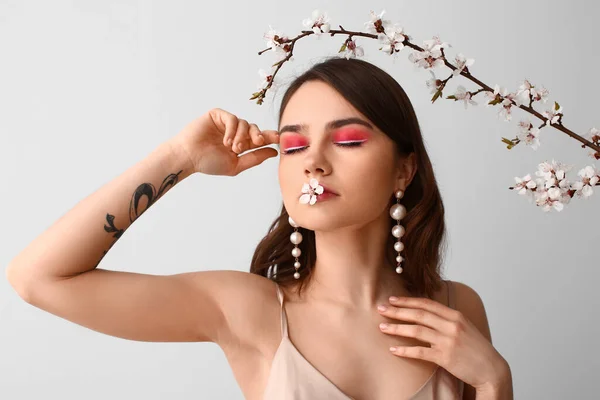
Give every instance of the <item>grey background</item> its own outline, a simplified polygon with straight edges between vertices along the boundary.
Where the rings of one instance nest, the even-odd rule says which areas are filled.
[[[258,124],[262,129],[275,129],[278,97],[273,90],[262,107],[248,100],[259,81],[258,68],[267,69],[274,59],[270,52],[258,57],[257,52],[266,47],[262,36],[269,24],[294,37],[314,8],[321,8],[347,29],[362,30],[371,9],[402,25],[418,45],[436,34],[454,46],[446,52],[453,59],[459,51],[476,60],[470,72],[492,87],[497,83],[514,91],[525,78],[550,90],[550,101],[538,109],[541,113],[556,100],[564,107],[564,124],[578,134],[598,126],[598,8],[594,2],[507,1],[332,2],[54,1],[4,1],[0,1],[0,151],[2,220],[0,262],[3,268],[31,241],[80,200],[122,173],[211,107],[219,107]],[[515,137],[517,120],[531,115],[515,109],[513,123],[496,119],[496,108],[484,108],[482,97],[474,109],[447,100],[429,104],[428,71],[413,69],[406,48],[394,62],[377,50],[376,41],[358,38],[366,57],[393,75],[407,91],[417,111],[447,209],[449,245],[444,277],[471,285],[484,300],[495,346],[512,367],[516,399],[595,399],[600,363],[598,309],[598,192],[587,200],[574,199],[563,212],[546,214],[509,189],[514,177],[536,172],[538,162],[554,158],[576,166],[570,176],[593,161],[575,140],[554,129],[542,131],[542,144],[537,153],[522,144],[508,152],[500,137]],[[242,399],[242,394],[220,349],[214,343],[142,343],[103,335],[37,309],[22,301],[4,279],[0,279],[0,399],[198,399]],[[158,274],[215,269],[248,270],[252,252],[281,207],[276,158],[233,178],[195,175],[180,183],[130,227],[101,263],[102,268]],[[286,63],[278,76],[283,84],[323,56],[336,52],[345,37],[302,39],[295,48],[295,61]],[[448,86],[477,87],[461,77]],[[449,70],[443,66],[437,75],[445,77]]]

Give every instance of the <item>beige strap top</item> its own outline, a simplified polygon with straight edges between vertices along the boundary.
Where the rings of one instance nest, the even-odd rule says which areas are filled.
[[[338,387],[319,371],[304,357],[289,339],[287,328],[287,320],[283,302],[283,294],[276,282],[278,299],[281,305],[281,323],[282,339],[273,359],[265,391],[262,400],[316,400],[320,399],[335,400],[353,400],[350,396],[341,391]],[[442,367],[438,366],[430,377],[415,394],[407,400],[461,400],[463,393],[464,383],[452,375]],[[450,281],[445,281],[448,286],[448,306],[454,309],[454,288]]]

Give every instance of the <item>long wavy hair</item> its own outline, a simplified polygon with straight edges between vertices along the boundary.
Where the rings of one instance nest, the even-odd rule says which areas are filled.
[[[279,121],[290,99],[303,83],[317,80],[328,84],[395,142],[399,157],[407,156],[414,151],[416,158],[417,170],[401,201],[407,210],[407,216],[400,221],[407,231],[401,239],[405,246],[401,254],[404,259],[402,277],[405,289],[415,296],[432,298],[435,291],[439,290],[442,284],[440,269],[446,245],[446,233],[443,204],[432,166],[425,147],[415,111],[407,95],[398,82],[387,73],[371,63],[355,58],[347,59],[333,56],[315,65],[298,77],[294,79],[285,92],[279,110]],[[289,239],[294,229],[289,223],[289,214],[282,203],[281,211],[257,246],[251,262],[250,272],[266,277],[285,287],[298,286],[300,296],[304,287],[310,283],[316,258],[315,232],[302,227],[298,228],[302,235],[299,279],[293,278],[295,258],[290,254],[294,246]],[[395,268],[397,252],[392,248],[396,239],[391,233],[391,229],[397,222],[390,217],[389,234],[386,256],[389,264],[381,267]],[[388,209],[396,202],[392,187]]]

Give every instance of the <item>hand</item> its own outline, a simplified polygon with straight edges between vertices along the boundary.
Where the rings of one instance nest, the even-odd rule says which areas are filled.
[[[496,382],[505,362],[503,358],[486,338],[480,332],[460,311],[452,309],[436,301],[426,298],[401,297],[396,301],[390,301],[390,305],[386,305],[387,310],[383,311],[379,310],[380,314],[389,318],[416,323],[414,324],[389,324],[388,329],[380,328],[382,332],[393,335],[415,338],[423,342],[430,343],[432,347],[408,346],[398,346],[392,354],[403,357],[426,360],[438,364],[453,375],[476,389],[488,387],[491,383]]]
[[[177,135],[169,140],[170,144],[182,150],[182,154],[187,154],[194,171],[212,175],[236,176],[243,171],[260,164],[265,160],[278,155],[278,151],[270,147],[260,148],[274,143],[279,143],[279,136],[276,130],[267,130],[261,131],[256,124],[251,124],[222,109],[214,108],[190,123]],[[251,149],[259,149],[241,156],[237,156],[242,152]]]

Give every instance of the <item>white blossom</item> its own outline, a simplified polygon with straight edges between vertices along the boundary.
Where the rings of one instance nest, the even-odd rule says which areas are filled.
[[[269,31],[262,36],[266,39],[267,46],[272,50],[279,56],[287,56],[287,51],[283,47],[289,39],[285,36],[284,36],[278,31],[273,28],[269,24]]]
[[[564,164],[558,162],[553,159],[550,163],[546,161],[538,164],[538,171],[536,171],[536,175],[543,178],[543,179],[548,180],[552,178],[556,173],[560,176],[564,176],[564,173],[571,170],[572,166]],[[562,177],[558,179],[563,179]]]
[[[520,131],[525,132],[529,130],[533,125],[532,125],[531,121],[527,120],[520,120],[518,124],[519,128]]]
[[[428,40],[424,40],[423,43],[426,50],[440,50],[444,48],[448,48],[453,46],[446,42],[442,42],[438,36],[433,36],[433,38]]]
[[[536,205],[541,206],[544,212],[547,212],[554,208],[554,209],[558,211],[562,211],[564,207],[564,203],[561,200],[561,198],[552,198],[548,190],[539,193],[536,199]]]
[[[533,150],[537,150],[540,145],[539,137],[540,129],[532,126],[531,122],[522,120],[519,123],[520,132],[517,134],[517,138],[524,142],[527,145],[531,146]]]
[[[515,177],[517,184],[512,189],[517,190],[520,194],[533,195],[535,198],[536,205],[542,207],[543,211],[547,212],[553,209],[559,211],[563,210],[565,204],[569,203],[571,198],[570,194],[571,186],[566,176],[566,172],[570,170],[572,166],[560,163],[553,160],[550,162],[543,162],[538,165],[538,171],[535,172],[538,177],[535,183],[531,180],[531,176],[527,175],[522,179]],[[522,121],[521,126],[526,127],[526,123]]]
[[[415,51],[409,55],[408,59],[419,67],[426,69],[444,65],[444,58],[441,50],[444,48],[451,47],[448,43],[440,41],[439,37],[434,36],[432,40],[423,40],[423,51]]]
[[[390,20],[382,19],[382,18],[386,11],[382,10],[380,14],[376,14],[371,9],[370,14],[370,20],[364,23],[367,32],[372,34],[376,34],[381,33],[377,31],[378,20],[382,28],[386,31],[392,25]]]
[[[583,137],[589,140],[593,143],[597,145],[600,145],[600,130],[599,130],[594,127],[592,127]],[[596,154],[597,154],[596,150],[592,149],[588,149],[588,155],[593,158],[597,160]],[[598,156],[600,157],[600,152]]]
[[[504,95],[504,99],[501,103],[501,108],[498,113],[498,117],[503,117],[505,121],[512,121],[512,106],[514,105],[513,101],[518,103],[518,99],[516,94],[511,92]]]
[[[455,59],[457,68],[453,70],[452,75],[455,76],[459,75],[464,69],[465,67],[469,67],[473,64],[475,60],[473,59],[465,59],[464,55],[460,52],[456,57]]]
[[[536,182],[532,179],[529,174],[522,178],[518,177],[514,177],[516,185],[511,189],[517,191],[518,194],[526,196],[530,202],[532,202],[534,193],[537,187]]]
[[[324,190],[323,186],[319,185],[318,180],[312,177],[308,183],[304,183],[301,190],[303,194],[300,196],[299,201],[302,204],[307,204],[314,205],[317,200],[317,194],[322,194]]]
[[[532,87],[528,80],[525,80],[520,86],[516,94],[514,94],[513,99],[515,102],[517,106],[525,104],[528,105],[530,97],[530,91]]]
[[[521,132],[516,136],[527,145],[531,146],[533,150],[537,150],[540,146],[539,135],[540,130],[536,127],[533,127],[533,128],[526,132]]]
[[[548,102],[547,101],[547,97],[549,93],[547,89],[543,88],[541,89],[537,89],[533,86],[530,90],[530,92],[533,101],[541,101],[544,103]]]
[[[472,104],[473,105],[478,105],[476,104],[478,103],[471,99],[471,93],[466,91],[465,87],[461,85],[459,85],[454,95],[457,100],[462,100],[464,101],[465,109],[467,109],[468,103]]]
[[[544,117],[548,118],[547,119],[545,123],[546,125],[550,125],[552,123],[558,123],[562,115],[562,111],[563,109],[561,105],[558,109],[553,108],[550,110],[545,111],[542,113]]]
[[[441,81],[437,78],[436,77],[434,73],[430,68],[429,71],[432,76],[432,78],[426,81],[426,86],[431,89],[430,93],[433,94],[438,91],[441,85]]]
[[[486,91],[484,92],[484,96],[488,98],[489,101],[486,103],[486,107],[487,107],[491,106],[490,102],[494,101],[497,97],[499,95],[502,97],[506,96],[507,92],[507,89],[503,87],[501,88],[497,83],[494,87],[494,91],[492,92]]]
[[[582,179],[573,183],[572,188],[575,190],[578,197],[583,197],[587,198],[593,194],[593,187],[599,182],[600,178],[600,173],[595,166],[587,166],[578,172],[578,176]]]
[[[354,40],[350,40],[345,43],[345,49],[342,55],[343,56],[347,59],[351,58],[360,57],[364,56],[364,51],[362,47],[361,46],[357,46],[355,40],[353,39]]]
[[[407,38],[403,34],[403,28],[397,25],[394,25],[387,28],[384,33],[379,33],[377,40],[384,45],[378,50],[384,51],[383,52],[392,54],[392,53],[400,51],[404,46],[403,42]]]
[[[320,9],[315,9],[312,13],[311,17],[303,20],[304,27],[311,29],[314,33],[318,35],[329,32],[330,28],[329,19],[326,12],[321,13]]]

